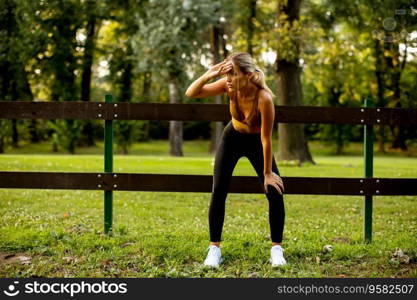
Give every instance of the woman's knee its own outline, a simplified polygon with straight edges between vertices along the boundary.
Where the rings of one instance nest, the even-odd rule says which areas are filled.
[[[266,191],[267,196],[269,195],[275,197],[281,197],[282,199],[283,195],[281,191],[279,192],[276,187],[275,187],[271,185],[267,185],[267,193]]]
[[[221,200],[226,198],[227,196],[227,190],[224,186],[218,185],[219,186],[213,185],[212,192],[212,200],[220,199]]]
[[[283,203],[284,202],[283,195],[279,193],[275,187],[268,185],[268,189],[266,195],[266,196],[269,202]]]

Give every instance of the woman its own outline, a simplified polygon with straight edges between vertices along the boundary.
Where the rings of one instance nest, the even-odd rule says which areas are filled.
[[[225,212],[225,203],[233,170],[240,157],[246,156],[255,169],[259,178],[263,184],[265,193],[269,203],[269,219],[272,245],[270,263],[274,266],[286,265],[281,244],[285,215],[283,198],[284,186],[271,150],[271,140],[275,112],[272,98],[273,94],[266,84],[263,72],[257,67],[249,53],[235,53],[219,64],[212,66],[209,70],[190,85],[186,92],[186,97],[197,98],[205,98],[227,93],[230,99],[230,110],[232,119],[224,129],[220,143],[216,153],[214,169],[212,194],[209,212],[210,243],[207,257],[204,262],[205,266],[218,267],[221,262],[221,255],[220,244]],[[227,75],[213,83],[207,84],[211,79],[223,75]]]

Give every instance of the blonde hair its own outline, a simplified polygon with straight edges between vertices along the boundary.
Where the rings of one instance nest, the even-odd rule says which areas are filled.
[[[249,53],[243,52],[236,52],[238,53],[233,53],[228,56],[226,60],[231,60],[234,64],[234,65],[238,66],[242,73],[246,74],[252,72],[254,73],[254,76],[249,80],[258,87],[265,90],[270,93],[273,98],[275,96],[271,89],[267,85],[265,79],[265,75],[261,69],[256,65],[253,59]]]

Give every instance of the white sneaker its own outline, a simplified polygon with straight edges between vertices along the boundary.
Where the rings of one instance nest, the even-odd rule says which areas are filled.
[[[281,266],[285,265],[286,263],[286,261],[283,255],[284,250],[280,245],[276,245],[271,248],[271,256],[270,261],[272,265],[272,267]]]
[[[220,248],[214,245],[210,245],[208,249],[209,251],[206,258],[204,262],[204,265],[207,266],[218,268],[222,260],[221,256],[221,252]]]

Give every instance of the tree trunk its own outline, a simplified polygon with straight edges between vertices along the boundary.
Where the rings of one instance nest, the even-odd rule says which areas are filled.
[[[33,143],[39,143],[40,140],[39,135],[37,129],[37,121],[36,119],[32,119],[30,122],[29,126],[30,142]]]
[[[14,80],[11,83],[11,101],[18,101],[23,99],[19,99],[19,95],[17,81],[20,80],[15,72],[11,71],[13,72],[10,74],[13,79],[14,76]],[[17,124],[18,120],[16,119],[12,119],[12,145],[13,149],[18,147],[19,135],[17,127]]]
[[[399,43],[385,43],[385,53],[389,54],[385,56],[385,60],[387,67],[387,72],[386,72],[388,76],[387,85],[390,91],[392,91],[392,95],[389,100],[395,108],[402,108],[401,98],[401,94],[400,81],[402,71],[400,62]],[[395,149],[401,148],[400,149],[406,152],[407,148],[406,141],[407,136],[405,133],[406,127],[401,125],[394,126],[390,126],[392,134],[394,138],[390,148]]]
[[[386,102],[384,96],[384,91],[386,87],[385,85],[385,81],[384,77],[385,71],[384,72],[385,67],[383,58],[383,54],[381,42],[377,39],[375,39],[374,49],[375,55],[375,73],[377,84],[377,100],[376,107],[386,107]],[[385,154],[385,146],[384,146],[386,138],[385,129],[385,125],[379,125],[378,131],[379,135],[378,144],[378,151]]]
[[[407,136],[405,132],[406,131],[406,127],[403,125],[397,125],[399,126],[392,127],[391,130],[394,137],[394,139],[391,146],[392,149],[400,149],[403,151],[407,151],[408,149],[406,142]]]
[[[150,72],[144,72],[143,75],[143,85],[142,96],[143,102],[148,102],[152,99],[150,99],[150,95],[152,80],[152,73]],[[150,121],[146,119],[144,126],[144,139],[147,140],[150,138]]]
[[[12,119],[12,147],[16,148],[18,147],[19,135],[17,127],[17,121],[16,119]]]
[[[131,60],[127,59],[124,65],[124,69],[122,74],[121,83],[120,97],[120,101],[125,102],[130,102],[132,97],[132,77],[133,65]],[[131,51],[128,50],[128,55],[131,55]]]
[[[1,136],[0,134],[0,154],[4,153],[4,136]]]
[[[17,8],[15,1],[4,1],[1,6],[2,14],[2,29],[4,33],[3,38],[4,45],[2,48],[2,58],[0,62],[0,70],[1,74],[0,81],[1,86],[0,91],[0,99],[3,100],[17,101],[32,100],[32,96],[27,78],[27,74],[25,70],[25,62],[21,60],[13,45],[19,38],[19,27],[18,27],[16,14]],[[19,143],[18,120],[16,119],[11,119],[12,130],[11,135],[12,147],[17,148]]]
[[[75,18],[74,14],[63,14],[59,16],[62,18],[62,22],[57,23],[57,34],[52,36],[53,42],[57,49],[51,61],[53,66],[54,79],[51,85],[51,95],[54,101],[73,101],[79,97],[77,89],[75,70],[77,69],[77,59],[74,54],[76,45],[75,41],[76,39],[76,33],[78,28],[72,26],[68,26],[73,18]],[[75,135],[70,137],[72,140],[66,144],[67,150],[71,153],[75,153]],[[58,151],[58,147],[57,143],[61,143],[59,136],[57,140],[53,139],[52,149],[53,153]],[[70,131],[75,120],[65,120],[65,129]],[[64,5],[62,2],[60,5]]]
[[[58,133],[54,130],[56,129],[53,129],[49,130],[49,136],[51,140],[51,144],[52,148],[51,151],[55,153],[58,152],[58,141],[55,137]],[[57,93],[56,94],[53,88],[51,92],[52,101],[57,102],[59,101],[59,97]],[[50,122],[54,124],[56,124],[56,119],[50,119]]]
[[[170,155],[175,156],[183,156],[182,145],[183,141],[183,137],[182,122],[180,121],[170,121],[169,131],[170,151]],[[180,93],[178,81],[178,77],[171,76],[169,83],[169,100],[171,104],[180,103]]]
[[[256,16],[256,12],[257,0],[248,0],[249,12],[248,19],[246,23],[247,25],[247,51],[252,57],[253,53],[253,39],[255,27],[253,21]]]
[[[301,72],[298,62],[298,54],[293,61],[286,60],[280,53],[277,53],[277,58],[276,65],[278,97],[279,105],[296,106],[302,105],[302,93],[300,76]],[[297,160],[299,167],[304,162],[310,162],[315,164],[309,150],[306,138],[304,132],[304,124],[280,123],[278,125],[279,145],[278,160]],[[294,20],[298,20],[300,8],[301,0],[287,1],[281,0],[278,6],[278,16],[281,26],[288,22],[290,26]],[[288,18],[281,18],[282,14],[288,15]],[[298,44],[296,49],[299,49]]]
[[[90,13],[87,24],[86,29],[87,34],[85,43],[84,52],[84,58],[82,75],[81,88],[81,100],[86,101],[90,101],[91,81],[92,74],[93,54],[95,43],[94,39],[95,37],[96,18],[94,14]],[[86,2],[89,3],[91,2]]]
[[[22,72],[23,76],[22,77],[24,81],[23,92],[28,101],[33,101],[33,95],[28,78],[27,72],[25,71],[24,66],[22,63]],[[37,124],[38,120],[34,119],[33,119],[31,120],[30,121],[29,128],[30,142],[33,143],[39,143],[40,139],[36,124]]]
[[[218,63],[221,61],[220,52],[220,30],[218,26],[213,26],[211,32],[211,50],[213,57],[213,65]],[[221,136],[223,129],[223,122],[213,122],[211,127],[212,129],[211,135],[211,139],[209,151],[212,154],[216,152]],[[215,97],[215,104],[222,104],[222,97],[223,96],[219,95]]]
[[[152,73],[150,72],[144,72],[143,75],[143,85],[142,94],[143,102],[149,102],[150,100],[150,95],[152,80]]]
[[[128,41],[126,44],[126,57],[127,57],[123,63],[123,67],[121,79],[120,83],[119,98],[121,102],[131,102],[133,92],[132,89],[133,67],[133,63],[130,58],[132,54],[132,49]],[[123,154],[128,154],[129,148],[132,141],[132,136],[134,129],[134,124],[127,120],[118,121],[120,126],[118,132],[120,144]]]
[[[8,74],[12,79],[11,84],[10,96],[12,101],[33,101],[33,96],[28,79],[28,75],[25,69],[25,64],[21,61],[17,61],[12,69]],[[16,149],[19,145],[19,138],[20,138],[18,130],[18,119],[12,119],[12,146]]]
[[[86,38],[84,50],[84,60],[82,73],[81,86],[81,101],[90,101],[91,93],[91,80],[92,76],[93,54],[95,46],[96,24],[96,17],[94,11],[94,2],[90,1],[87,1],[87,6],[88,20],[86,28],[87,35]],[[94,146],[93,128],[91,120],[85,120],[82,132],[83,139],[86,146]]]
[[[227,42],[225,38],[224,39],[225,32],[226,34],[224,23],[220,23],[219,32],[220,41],[223,57],[224,59],[227,58],[227,57],[229,53],[226,47],[227,46]]]

